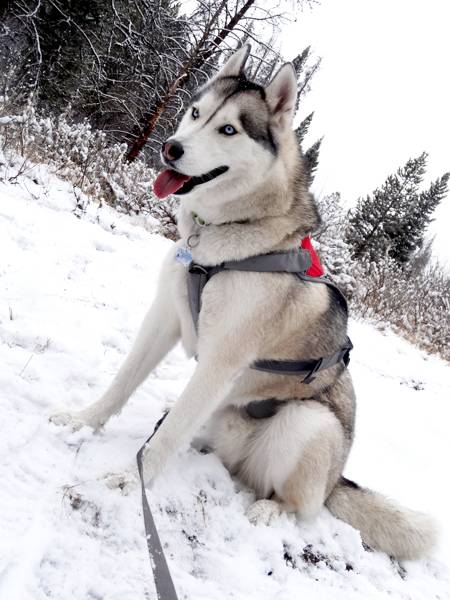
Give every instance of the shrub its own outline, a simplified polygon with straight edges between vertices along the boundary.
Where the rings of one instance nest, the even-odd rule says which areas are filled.
[[[111,144],[103,131],[93,130],[87,122],[71,123],[67,112],[57,117],[38,117],[31,100],[20,115],[10,115],[5,99],[0,105],[0,146],[5,156],[9,156],[11,160],[17,161],[17,155],[34,162],[49,164],[55,174],[71,183],[99,204],[106,203],[123,213],[149,215],[156,218],[160,224],[160,232],[169,237],[176,236],[175,207],[171,202],[162,203],[151,192],[154,173],[142,160],[137,160],[130,164],[124,160],[127,149],[125,144]]]
[[[359,263],[357,278],[358,284],[355,288],[351,304],[353,310],[362,317],[369,318],[377,323],[388,322],[395,331],[418,346],[427,351],[440,354],[445,360],[450,360],[450,324],[447,316],[450,308],[450,279],[438,264],[433,262],[419,270],[403,269],[391,258],[375,263],[370,261]]]
[[[392,258],[379,256],[377,261],[371,261],[367,255],[358,260],[352,257],[349,245],[345,240],[348,220],[348,213],[342,206],[339,194],[332,194],[319,200],[319,208],[321,213],[323,224],[317,236],[320,257],[328,273],[341,288],[349,299],[352,313],[371,320],[376,324],[389,324],[394,331],[425,350],[440,354],[445,360],[450,360],[450,324],[447,317],[450,306],[450,279],[441,267],[430,259],[431,249],[429,245],[411,257],[409,262],[402,266]]]
[[[350,248],[344,238],[343,233],[345,229],[346,219],[346,213],[341,204],[340,194],[334,193],[319,200],[318,204],[322,222],[321,228],[315,237],[320,255],[321,260],[327,272],[333,280],[342,290],[348,298],[352,297],[356,282],[354,274],[356,265],[351,256]]]

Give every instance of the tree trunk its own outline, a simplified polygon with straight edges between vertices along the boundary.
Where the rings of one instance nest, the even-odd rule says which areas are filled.
[[[132,162],[139,156],[147,141],[156,128],[159,121],[167,106],[178,90],[186,85],[192,72],[200,67],[211,57],[233,28],[237,25],[256,0],[248,0],[242,7],[230,20],[226,25],[204,49],[210,30],[214,23],[220,15],[220,13],[227,4],[227,0],[223,0],[214,14],[208,23],[204,33],[193,52],[190,59],[182,66],[179,73],[174,81],[159,101],[152,107],[149,117],[138,136],[130,146],[126,159],[128,162]]]

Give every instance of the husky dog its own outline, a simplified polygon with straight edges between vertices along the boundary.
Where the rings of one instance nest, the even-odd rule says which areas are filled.
[[[324,504],[336,516],[360,530],[363,542],[398,558],[417,558],[430,550],[436,538],[434,524],[427,516],[400,507],[374,492],[362,488],[342,476],[354,435],[355,399],[350,374],[341,363],[319,372],[309,384],[292,375],[263,372],[248,367],[260,359],[289,360],[324,356],[342,346],[346,339],[347,314],[332,287],[302,280],[286,273],[228,271],[216,274],[204,288],[197,328],[193,321],[188,300],[187,266],[175,260],[176,253],[189,246],[194,263],[207,267],[264,254],[298,249],[301,240],[319,227],[319,214],[307,187],[302,160],[292,127],[297,90],[296,78],[291,64],[284,64],[266,88],[247,80],[243,70],[250,50],[246,45],[232,56],[218,74],[195,95],[174,136],[163,145],[162,159],[168,169],[159,174],[154,190],[160,198],[175,192],[181,200],[178,223],[181,240],[171,249],[163,265],[157,294],[128,357],[101,400],[77,413],[61,413],[50,418],[56,423],[99,428],[122,409],[128,398],[180,339],[189,356],[198,356],[197,368],[179,399],[147,447],[143,460],[147,484],[153,480],[180,446],[190,442],[201,427],[209,421],[213,448],[231,473],[255,490],[257,500],[247,512],[251,522],[268,522],[283,509],[296,512],[303,519],[313,519]],[[277,399],[277,413],[267,418],[253,418],[245,408],[250,402]]]

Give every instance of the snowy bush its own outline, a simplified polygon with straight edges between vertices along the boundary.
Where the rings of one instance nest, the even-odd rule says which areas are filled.
[[[407,264],[403,266],[390,257],[381,257],[375,262],[364,256],[358,260],[352,257],[349,244],[345,241],[348,218],[348,213],[342,206],[339,194],[335,193],[320,199],[318,203],[322,219],[322,226],[316,237],[321,260],[327,272],[340,287],[349,299],[352,313],[371,320],[379,325],[388,324],[398,333],[425,350],[439,354],[446,359],[450,359],[450,326],[447,316],[450,306],[450,280],[439,265],[430,261],[430,248],[425,247],[423,251],[413,256]]]
[[[376,263],[368,261],[359,263],[357,270],[357,284],[352,297],[352,309],[358,314],[379,323],[386,322],[392,326],[394,330],[425,350],[440,354],[445,360],[450,360],[450,324],[447,316],[450,308],[450,279],[436,262],[419,269],[403,269],[390,257]]]
[[[344,234],[346,219],[346,213],[341,204],[340,196],[337,192],[319,200],[318,203],[322,221],[321,229],[315,237],[320,255],[321,260],[327,273],[342,290],[348,298],[351,298],[356,284],[354,273],[356,266],[351,257],[349,246],[344,239]]]
[[[105,133],[99,130],[93,130],[87,122],[75,123],[71,122],[67,113],[54,117],[42,118],[36,114],[33,103],[29,102],[22,114],[7,114],[7,102],[0,106],[0,147],[5,157],[9,157],[9,161],[17,166],[17,155],[34,162],[49,164],[58,176],[69,181],[88,196],[101,204],[106,203],[127,214],[141,214],[154,216],[161,224],[161,233],[169,237],[176,236],[175,208],[173,203],[159,201],[151,192],[154,173],[142,160],[137,160],[130,164],[124,160],[127,149],[125,144],[111,144],[107,139]],[[23,162],[20,171],[24,170]]]

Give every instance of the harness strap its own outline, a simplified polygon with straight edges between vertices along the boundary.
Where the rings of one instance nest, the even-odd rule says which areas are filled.
[[[141,486],[142,503],[144,524],[145,528],[147,547],[154,579],[157,597],[157,600],[178,600],[174,585],[170,573],[150,508],[146,494],[143,473],[143,453],[147,444],[152,438],[166,417],[168,413],[167,411],[157,423],[152,434],[138,452],[136,457]]]
[[[311,265],[311,258],[310,253],[306,250],[299,249],[286,252],[270,253],[247,258],[239,261],[228,261],[223,263],[217,267],[211,267],[212,269],[246,271],[255,272],[284,272],[291,273],[306,272]]]
[[[306,274],[311,265],[311,255],[307,249],[298,249],[287,252],[273,253],[251,257],[238,261],[228,261],[216,266],[207,267],[191,262],[189,266],[188,279],[188,293],[190,308],[194,324],[197,330],[199,316],[201,308],[201,296],[204,288],[211,277],[218,273],[227,271],[268,272],[288,273],[295,274],[300,280],[324,284],[334,289],[337,293],[338,298],[343,309],[347,312],[347,303],[345,297],[337,286],[326,276],[314,277]],[[275,360],[269,359],[256,361],[249,367],[257,370],[279,374],[294,375],[306,375],[301,383],[310,384],[314,379],[314,374],[330,367],[343,361],[344,365],[348,364],[350,351],[353,347],[351,341],[347,338],[345,345],[337,351],[324,357],[299,361],[291,360]]]
[[[308,251],[301,249],[283,253],[273,253],[251,257],[238,261],[227,261],[217,266],[205,267],[192,262],[189,264],[188,285],[188,293],[190,308],[195,327],[197,328],[198,320],[201,307],[201,295],[204,287],[211,277],[219,272],[228,271],[269,272],[286,272],[294,274],[301,273],[305,273],[311,264],[311,257]]]
[[[302,382],[308,384],[314,380],[314,374],[322,370],[324,370],[342,361],[346,367],[350,359],[350,351],[354,346],[348,337],[346,345],[339,350],[327,356],[318,359],[298,361],[292,360],[258,360],[251,365],[252,368],[260,371],[278,373],[281,371],[286,374],[299,375],[306,373],[306,375]]]
[[[273,417],[278,411],[279,406],[285,403],[285,401],[274,399],[276,398],[269,398],[263,400],[253,401],[249,403],[244,407],[248,415],[253,418],[258,419],[263,419]]]
[[[316,276],[311,276],[304,273],[296,273],[296,275],[300,280],[305,281],[310,281],[316,283],[321,283],[326,285],[331,288],[337,292],[337,297],[342,308],[348,315],[348,307],[347,300],[340,288],[330,279],[328,275]]]

